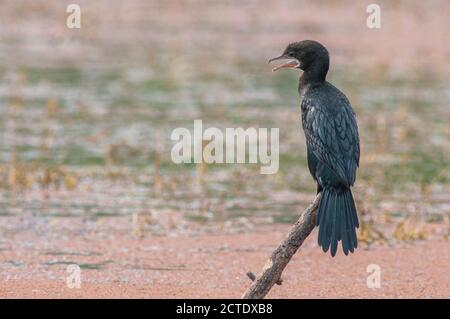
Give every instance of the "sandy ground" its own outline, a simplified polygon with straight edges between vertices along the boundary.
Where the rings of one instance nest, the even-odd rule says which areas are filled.
[[[70,249],[71,253],[47,254],[34,250],[17,252],[6,249],[0,252],[0,257],[3,262],[0,283],[0,296],[8,298],[222,298],[239,298],[249,284],[249,280],[245,275],[247,271],[259,272],[270,253],[286,232],[289,225],[273,225],[246,234],[163,237],[152,236],[141,239],[131,239],[127,236],[98,240],[87,239],[63,240],[59,242],[61,249]],[[450,298],[449,267],[450,263],[449,244],[444,239],[404,243],[394,246],[362,247],[353,255],[347,257],[340,253],[334,259],[322,253],[316,244],[316,232],[314,232],[295,256],[285,271],[282,286],[275,286],[268,296],[273,298]],[[66,264],[73,262],[82,264],[81,277],[82,283],[80,288],[68,288],[66,284]],[[369,289],[366,283],[368,274],[366,270],[369,264],[378,264],[381,269],[381,288]],[[95,253],[103,251],[108,253]]]
[[[318,249],[314,232],[285,270],[283,285],[272,288],[269,298],[396,298],[419,297],[449,298],[450,247],[447,240],[449,208],[448,182],[440,183],[447,173],[448,128],[448,81],[450,48],[448,38],[450,2],[445,0],[396,2],[378,1],[382,9],[382,29],[367,29],[367,3],[351,1],[258,1],[244,4],[240,1],[191,1],[187,3],[137,0],[119,2],[79,0],[83,13],[81,30],[67,29],[66,1],[56,0],[2,2],[0,37],[0,103],[9,105],[0,116],[0,164],[7,164],[0,168],[0,297],[10,298],[239,298],[249,284],[246,271],[258,272],[290,226],[271,224],[311,199],[313,190],[304,186],[313,181],[296,157],[305,158],[297,113],[284,107],[298,102],[294,82],[291,97],[281,89],[287,78],[266,82],[258,80],[270,75],[267,58],[278,55],[288,42],[311,38],[325,43],[332,55],[332,72],[356,107],[362,134],[362,171],[367,177],[358,179],[362,215],[378,227],[388,224],[389,245],[366,247],[363,243],[354,255],[332,258]],[[115,161],[109,150],[125,150],[117,163],[133,162],[138,156],[147,166],[154,151],[162,165],[170,162],[170,132],[183,123],[189,126],[200,117],[212,125],[284,127],[281,152],[292,156],[293,169],[268,180],[245,171],[208,171],[205,188],[214,194],[203,226],[203,206],[199,204],[193,171],[158,171],[158,184],[148,172],[104,169],[94,165]],[[428,232],[425,241],[401,241],[389,235],[402,222],[408,223],[415,218],[439,230]],[[131,219],[150,213],[155,223],[142,229],[159,231],[136,238]],[[385,190],[382,179],[398,170],[399,185],[407,181],[417,183],[412,189]],[[81,289],[68,289],[66,267],[72,263],[81,266]],[[367,289],[367,265],[378,264],[381,270],[381,289]],[[69,166],[63,171],[46,163],[55,158]],[[12,152],[22,148],[19,166]],[[349,74],[339,72],[360,70],[360,79]],[[223,220],[224,230],[208,221]],[[266,220],[264,226],[252,222],[254,218]],[[432,157],[416,155],[416,148]],[[18,186],[26,189],[11,197]],[[59,185],[65,183],[66,193],[61,193]],[[420,164],[427,168],[425,173],[418,171]]]

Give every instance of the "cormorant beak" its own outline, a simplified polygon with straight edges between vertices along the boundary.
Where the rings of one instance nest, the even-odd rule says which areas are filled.
[[[285,62],[285,63],[275,67],[272,70],[272,72],[274,72],[282,68],[296,68],[300,66],[300,61],[296,59],[286,55],[281,55],[281,56],[273,58],[268,61],[268,63],[279,60],[284,60],[289,59],[289,61]]]

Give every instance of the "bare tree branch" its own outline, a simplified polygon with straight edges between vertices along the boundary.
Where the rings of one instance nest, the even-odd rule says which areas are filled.
[[[284,269],[303,242],[309,235],[315,226],[317,211],[321,196],[320,192],[311,204],[303,211],[298,220],[293,226],[286,237],[274,251],[265,265],[262,271],[253,281],[251,285],[247,290],[242,297],[244,299],[260,299],[264,298],[273,286],[275,283],[281,284],[281,275]],[[249,279],[255,276],[250,272]]]

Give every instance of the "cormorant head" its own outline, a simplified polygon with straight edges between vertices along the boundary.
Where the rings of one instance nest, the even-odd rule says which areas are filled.
[[[323,45],[316,41],[310,40],[304,40],[304,41],[292,43],[287,46],[282,55],[278,57],[270,59],[268,63],[278,60],[289,60],[286,62],[273,68],[272,71],[276,71],[282,68],[299,68],[306,72],[311,69],[315,69],[319,71],[327,73],[329,65],[329,57],[327,49]]]

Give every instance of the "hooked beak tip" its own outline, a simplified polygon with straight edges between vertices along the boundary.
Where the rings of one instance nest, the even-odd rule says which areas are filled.
[[[273,68],[272,71],[273,72],[274,72],[280,69],[285,68],[289,68],[294,69],[299,67],[300,66],[300,62],[297,59],[293,58],[295,59],[291,59],[284,63]],[[282,58],[276,58],[276,60],[280,59]],[[283,59],[285,59],[284,56]]]
[[[288,61],[282,64],[277,66],[272,69],[272,72],[274,72],[282,68],[296,68],[300,66],[300,64],[299,60],[290,56],[283,54],[279,56],[274,58],[269,59],[268,63],[279,60],[288,60]]]
[[[287,58],[283,55],[280,55],[280,56],[269,59],[268,62],[269,64],[274,61],[283,59]]]

